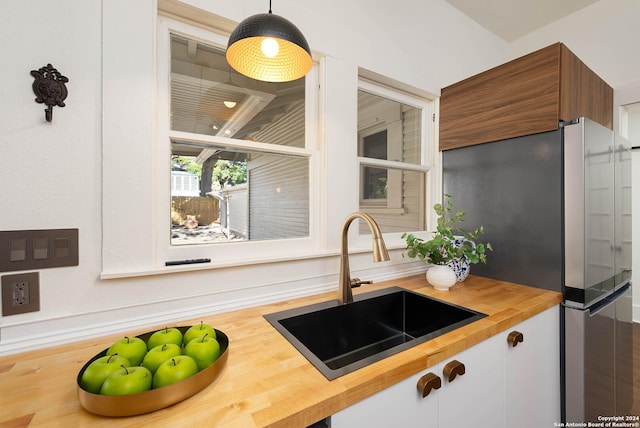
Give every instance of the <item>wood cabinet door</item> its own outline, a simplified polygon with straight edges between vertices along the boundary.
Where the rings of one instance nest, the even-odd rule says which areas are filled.
[[[590,69],[563,44],[557,43],[458,82],[442,89],[440,103],[440,123],[439,150],[447,150],[544,132],[559,129],[559,121],[568,121],[581,117],[587,117],[611,129],[613,125],[613,89]]]
[[[560,44],[555,44],[466,79],[442,89],[440,104],[440,124],[439,149],[444,150],[462,147],[557,129],[560,87]]]

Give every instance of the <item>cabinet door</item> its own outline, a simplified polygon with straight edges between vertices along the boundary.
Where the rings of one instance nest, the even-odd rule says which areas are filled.
[[[504,426],[504,352],[501,335],[496,335],[446,360],[439,364],[440,370],[438,374],[442,375],[445,365],[453,360],[457,360],[465,365],[465,375],[457,376],[450,382],[443,376],[441,392],[439,390],[439,428],[448,428],[470,427],[479,428],[492,428]]]
[[[503,64],[453,84],[442,89],[440,103],[440,125],[439,150],[446,150],[544,132],[558,129],[558,120],[569,120],[585,116],[613,130],[613,89],[591,70],[562,43],[556,43],[547,47]]]
[[[506,393],[505,426],[551,427],[560,421],[560,376],[559,321],[560,309],[557,305],[531,318],[500,334],[505,350],[505,387]],[[523,341],[514,346],[508,342],[507,338],[510,333],[515,331],[521,333]]]
[[[432,390],[428,396],[423,398],[417,388],[418,379],[429,372],[437,372],[435,367],[398,383],[339,412],[331,416],[331,428],[352,428],[356,427],[383,428],[391,427],[406,428],[438,428],[438,396],[441,390]]]

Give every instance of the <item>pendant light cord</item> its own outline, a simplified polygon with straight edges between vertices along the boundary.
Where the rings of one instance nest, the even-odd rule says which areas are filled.
[[[269,0],[269,14],[272,14],[271,0]]]

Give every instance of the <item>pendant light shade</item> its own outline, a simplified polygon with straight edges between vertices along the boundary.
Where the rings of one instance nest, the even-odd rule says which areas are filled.
[[[286,19],[274,14],[269,9],[269,13],[253,15],[242,21],[231,34],[227,46],[226,57],[229,64],[238,72],[254,79],[271,82],[284,82],[298,79],[306,75],[311,68],[312,64],[310,49],[302,32],[292,23]]]

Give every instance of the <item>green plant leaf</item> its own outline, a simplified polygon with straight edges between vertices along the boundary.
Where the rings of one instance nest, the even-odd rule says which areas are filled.
[[[454,259],[465,257],[473,264],[481,262],[486,264],[486,249],[493,251],[490,243],[477,242],[479,238],[484,232],[483,225],[468,233],[461,225],[464,221],[465,211],[459,210],[453,213],[453,203],[449,194],[444,194],[444,203],[435,203],[433,208],[438,217],[436,221],[436,230],[431,239],[426,241],[409,233],[404,233],[400,236],[407,242],[406,255],[411,258],[417,258],[433,264],[444,264]],[[460,234],[465,240],[460,247],[455,247],[455,237]]]

